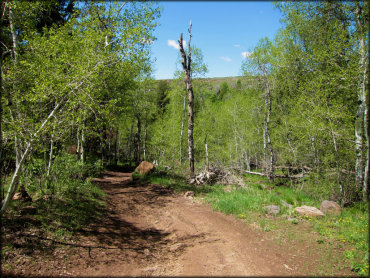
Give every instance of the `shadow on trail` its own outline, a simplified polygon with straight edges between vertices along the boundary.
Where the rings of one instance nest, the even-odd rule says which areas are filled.
[[[101,178],[95,179],[92,181],[98,184],[103,191],[107,194],[107,210],[103,217],[94,223],[85,228],[79,230],[78,235],[82,236],[97,245],[115,247],[119,249],[130,249],[142,254],[145,249],[157,249],[160,245],[164,244],[164,239],[170,234],[153,228],[140,228],[137,223],[133,223],[128,220],[134,216],[140,215],[145,208],[162,207],[168,202],[162,197],[174,195],[172,190],[160,185],[156,185],[140,180],[132,180],[131,174],[109,171],[102,174]]]

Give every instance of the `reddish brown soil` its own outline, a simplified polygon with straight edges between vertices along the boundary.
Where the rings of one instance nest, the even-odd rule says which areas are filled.
[[[287,276],[306,275],[314,272],[312,268],[320,264],[320,256],[315,253],[318,249],[303,243],[291,246],[280,245],[265,233],[257,230],[239,219],[213,211],[209,206],[175,193],[163,186],[133,181],[130,173],[106,172],[102,178],[93,180],[99,183],[108,196],[108,213],[99,221],[82,229],[68,245],[60,245],[52,250],[48,256],[35,254],[8,273],[28,275],[105,276],[242,276]]]

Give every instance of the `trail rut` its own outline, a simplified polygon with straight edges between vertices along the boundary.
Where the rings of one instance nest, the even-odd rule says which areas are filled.
[[[292,275],[296,274],[293,268],[287,270],[283,254],[275,253],[278,248],[249,226],[233,217],[212,211],[210,207],[192,199],[176,194],[164,186],[140,182],[133,182],[130,173],[106,172],[102,178],[95,180],[107,194],[109,211],[102,221],[88,227],[80,232],[79,241],[91,246],[99,246],[87,252],[75,254],[73,266],[67,272],[72,275],[105,276],[183,276],[187,275],[194,276],[251,276]]]

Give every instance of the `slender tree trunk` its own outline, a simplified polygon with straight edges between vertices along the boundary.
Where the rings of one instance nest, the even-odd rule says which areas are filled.
[[[51,134],[50,140],[50,144],[49,157],[47,171],[46,177],[49,177],[51,167],[52,163],[53,153],[53,138],[54,128]]]
[[[77,159],[78,159],[80,152],[80,130],[79,126],[77,130],[76,141],[77,139],[76,146],[76,153]]]
[[[194,121],[193,123],[194,117],[193,111],[194,103],[194,99],[192,83],[191,64],[191,50],[190,46],[191,38],[191,29],[192,25],[190,21],[189,34],[188,48],[189,52],[187,56],[185,52],[183,46],[183,39],[181,33],[179,41],[180,50],[182,58],[182,64],[185,74],[185,82],[188,93],[188,151],[189,163],[190,177],[194,177],[194,148],[193,133]]]
[[[369,161],[369,141],[367,129],[367,112],[366,89],[368,72],[368,54],[365,39],[366,34],[364,31],[364,26],[361,19],[363,16],[363,12],[358,1],[356,4],[356,19],[359,31],[361,35],[360,44],[360,67],[362,70],[359,87],[358,96],[358,105],[356,117],[355,128],[356,161],[356,181],[357,185],[362,192],[362,199],[367,202],[368,199],[368,189]]]
[[[207,138],[207,134],[205,137],[205,142],[204,140],[205,146],[206,162],[207,171],[209,171],[209,158],[208,151]]]
[[[115,149],[114,160],[114,164],[117,165],[118,163],[118,157],[119,141],[119,129],[117,126],[116,134]]]
[[[30,140],[26,146],[24,153],[22,155],[18,165],[17,166],[13,175],[6,195],[4,200],[3,200],[0,212],[0,215],[4,213],[8,206],[17,188],[21,172],[22,166],[23,166],[28,155],[33,145],[33,140],[37,137],[51,117],[53,117],[60,105],[58,104],[57,104],[54,109],[50,112],[48,116],[43,122],[38,129],[33,135]]]
[[[247,169],[249,171],[251,171],[250,164],[250,160],[249,151],[247,149],[246,154]]]
[[[133,118],[132,122],[130,134],[130,137],[128,141],[128,150],[129,154],[128,158],[131,164],[132,160],[132,150],[133,132],[134,124],[134,120]]]
[[[265,79],[266,77],[266,86],[265,103],[265,107],[267,115],[266,114],[265,121],[265,134],[267,142],[268,152],[268,170],[267,175],[269,180],[272,181],[274,178],[274,162],[273,149],[270,134],[270,128],[271,108],[271,94],[269,81],[266,72],[265,75],[266,74]]]
[[[136,162],[139,163],[140,163],[140,156],[141,148],[140,150],[141,144],[141,123],[140,118],[141,117],[137,116],[137,125],[136,142]]]
[[[85,141],[85,139],[84,126],[83,127],[81,130],[81,135],[80,152],[80,160],[83,162],[85,162],[86,158]]]
[[[12,41],[12,56],[14,65],[17,65],[17,40],[15,32],[15,28],[13,22],[13,14],[11,5],[9,5],[8,8],[9,12],[8,15],[10,30]],[[21,143],[19,137],[15,134],[14,141],[16,160],[16,167],[18,167],[22,155],[21,154]],[[15,115],[14,113],[14,118],[16,118]]]
[[[180,166],[182,163],[183,158],[182,153],[182,143],[183,139],[184,125],[185,118],[186,104],[186,97],[184,94],[183,107],[182,120],[180,136]]]
[[[146,161],[146,151],[147,135],[147,119],[145,122],[144,136],[143,149],[143,160]]]
[[[5,199],[4,198],[4,190],[2,177],[3,177],[2,173],[3,169],[3,146],[2,127],[2,114],[3,116],[2,101],[3,90],[2,81],[2,72],[3,52],[2,47],[0,47],[1,51],[0,62],[0,186],[2,193],[1,200]],[[0,28],[0,37],[2,37],[2,28]],[[0,22],[2,26],[2,16]]]
[[[344,204],[344,189],[342,184],[340,167],[339,160],[340,159],[339,156],[338,151],[337,142],[332,126],[331,128],[331,133],[333,140],[334,147],[335,153],[336,165],[337,179],[337,183],[339,187],[340,193],[340,201],[342,208]],[[329,119],[331,127],[332,125],[332,124],[330,119]]]

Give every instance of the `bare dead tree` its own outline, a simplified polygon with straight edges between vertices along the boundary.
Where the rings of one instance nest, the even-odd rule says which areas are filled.
[[[190,26],[188,30],[189,34],[188,49],[188,55],[185,53],[183,45],[183,37],[181,33],[179,41],[180,52],[182,57],[182,64],[185,75],[185,80],[186,88],[188,92],[188,154],[189,162],[190,176],[194,178],[194,150],[193,131],[194,123],[193,121],[194,117],[193,115],[194,99],[192,83],[191,57],[191,50],[190,46],[191,38],[191,30],[192,24],[190,20]]]

